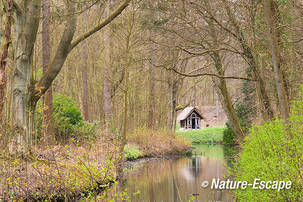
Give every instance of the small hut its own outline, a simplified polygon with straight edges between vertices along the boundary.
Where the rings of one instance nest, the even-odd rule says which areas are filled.
[[[178,115],[177,120],[178,121],[180,121],[180,125],[181,129],[200,129],[201,123],[201,119],[205,119],[204,118],[200,112],[199,111],[199,110],[194,107],[187,107]]]

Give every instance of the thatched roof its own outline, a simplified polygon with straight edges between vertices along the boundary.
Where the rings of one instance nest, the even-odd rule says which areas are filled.
[[[204,118],[199,110],[194,107],[187,107],[178,115],[177,119],[178,121],[183,120],[184,120],[189,117],[192,113],[193,112],[195,111],[201,118],[202,119]]]

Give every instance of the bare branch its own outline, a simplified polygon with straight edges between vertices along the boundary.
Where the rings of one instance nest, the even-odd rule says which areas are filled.
[[[47,90],[60,71],[66,59],[69,52],[69,48],[76,29],[76,22],[77,18],[74,14],[73,16],[69,17],[65,25],[65,28],[57,49],[55,56],[52,61],[47,71],[36,85],[35,88],[35,100],[39,100],[39,99]],[[69,10],[69,12],[73,12],[75,9],[73,4],[71,4],[67,6]]]
[[[120,4],[118,8],[110,15],[105,19],[94,27],[89,30],[85,33],[79,36],[74,40],[73,40],[71,44],[68,52],[69,52],[75,47],[82,41],[89,37],[95,33],[100,30],[112,21],[119,15],[121,14],[124,9],[128,6],[131,0],[126,0],[121,4]]]
[[[293,41],[283,41],[279,42],[279,46],[280,44],[293,43],[301,43],[299,42],[303,41],[303,38]]]
[[[190,74],[181,72],[173,68],[168,68],[164,66],[159,66],[155,65],[155,66],[164,68],[165,69],[169,71],[173,71],[178,74],[185,77],[196,77],[209,76],[216,77],[222,79],[235,79],[251,81],[256,81],[256,80],[249,78],[244,77],[230,76],[223,76],[218,74],[210,73],[204,73]]]
[[[178,48],[187,53],[191,55],[202,56],[206,54],[208,54],[220,51],[227,51],[238,54],[242,55],[243,53],[236,51],[237,50],[233,50],[226,48],[220,48],[216,49],[206,50],[202,52],[193,52],[179,46],[177,46]]]
[[[23,13],[24,10],[15,0],[11,1],[13,2],[13,7],[16,9],[17,13],[21,14],[19,13]]]

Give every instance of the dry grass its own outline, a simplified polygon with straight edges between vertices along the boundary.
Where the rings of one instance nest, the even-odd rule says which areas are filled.
[[[0,200],[8,201],[15,200],[19,201],[26,200],[66,200],[73,201],[84,193],[90,193],[102,185],[108,184],[116,179],[118,156],[118,143],[113,145],[112,141],[103,138],[97,140],[93,143],[84,143],[78,144],[71,142],[65,145],[56,145],[33,147],[31,153],[26,159],[13,157],[12,155],[7,155],[8,151],[2,151],[0,155]],[[130,145],[134,145],[142,152],[143,156],[161,156],[165,154],[172,154],[187,150],[190,144],[186,140],[176,136],[164,130],[159,131],[144,129],[138,129],[133,133],[128,135],[128,141]]]
[[[176,137],[173,133],[166,130],[153,130],[145,128],[141,128],[136,130],[132,133],[128,135],[127,140],[128,138],[128,144],[136,146],[143,154],[143,156],[161,156],[165,154],[172,154],[179,153],[183,151],[186,151],[190,146],[190,142],[185,139],[186,138],[180,137]]]
[[[34,148],[31,156],[27,160],[1,155],[0,160],[0,181],[0,199],[9,200],[15,199],[17,200],[28,199],[32,200],[43,199],[54,199],[63,198],[72,200],[73,197],[78,197],[81,193],[90,191],[96,189],[100,185],[106,184],[114,180],[116,171],[115,166],[115,162],[118,156],[113,156],[114,152],[109,152],[115,149],[115,145],[106,144],[102,139],[93,144],[83,144],[81,145],[71,144],[64,146],[54,146],[50,148]]]

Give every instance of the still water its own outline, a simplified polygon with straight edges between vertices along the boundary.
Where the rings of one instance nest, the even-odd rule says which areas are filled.
[[[232,148],[219,145],[195,145],[195,149],[192,157],[185,157],[169,159],[154,160],[136,164],[131,170],[125,171],[125,181],[118,186],[126,192],[131,202],[165,202],[200,201],[213,201],[211,202],[219,201],[226,202],[233,201],[231,193],[227,191],[211,190],[209,184],[208,188],[202,188],[201,183],[206,180],[211,183],[213,178],[218,178],[222,179],[227,173],[227,167],[231,167],[232,156],[235,150]]]

